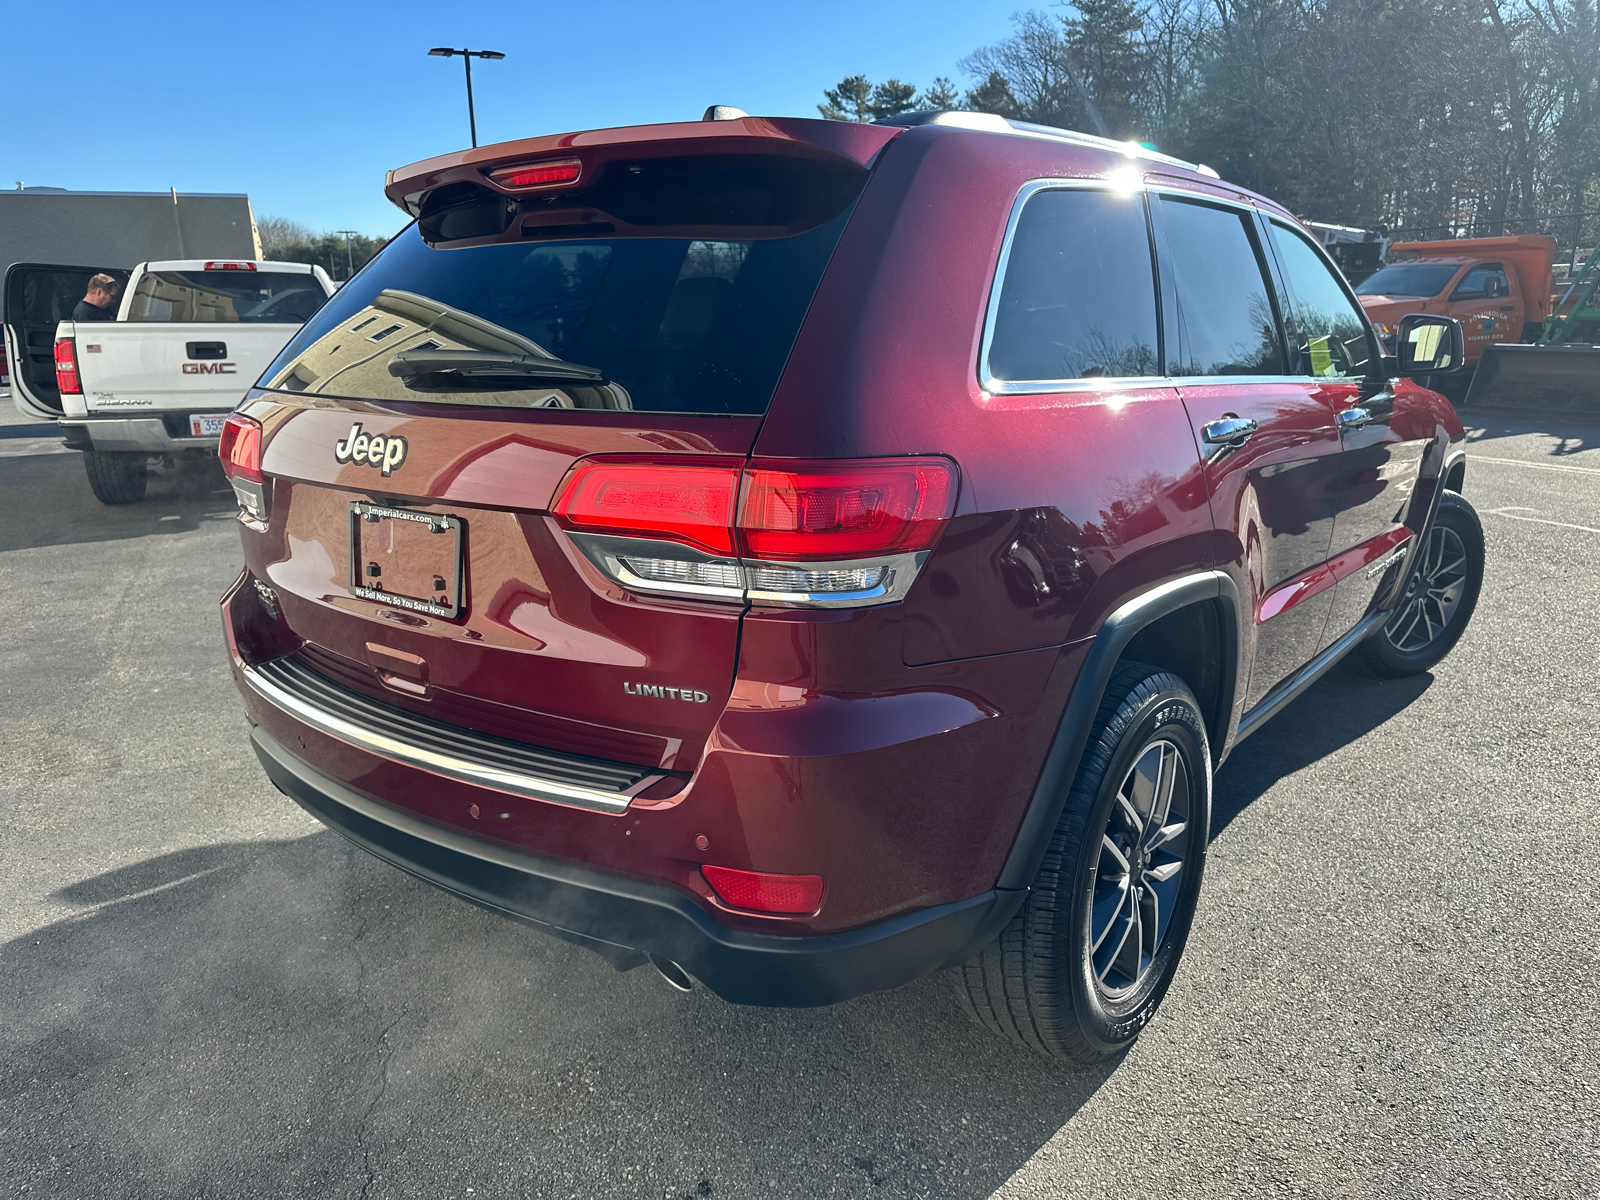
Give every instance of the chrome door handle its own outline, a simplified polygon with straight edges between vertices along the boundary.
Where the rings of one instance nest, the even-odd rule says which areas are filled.
[[[1374,419],[1370,411],[1363,407],[1353,407],[1342,411],[1337,414],[1338,425],[1341,430],[1357,428],[1371,423]]]
[[[1203,425],[1201,431],[1203,441],[1208,445],[1237,447],[1249,438],[1258,428],[1258,422],[1253,419],[1229,415]]]

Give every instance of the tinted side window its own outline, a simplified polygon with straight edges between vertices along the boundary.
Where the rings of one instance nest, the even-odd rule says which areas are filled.
[[[1372,363],[1373,348],[1363,316],[1346,294],[1339,281],[1305,238],[1274,222],[1271,226],[1274,243],[1288,289],[1286,320],[1291,329],[1293,374],[1320,377],[1357,377],[1366,375]]]
[[[989,375],[1004,381],[1043,381],[1106,377],[1145,377],[1158,375],[1156,286],[1143,198],[1101,190],[1042,190],[1027,200],[1016,227],[997,306],[988,358]]]
[[[1177,301],[1178,347],[1169,351],[1168,376],[1282,375],[1284,366],[1276,319],[1247,215],[1229,209],[1164,197],[1161,205],[1166,245]]]

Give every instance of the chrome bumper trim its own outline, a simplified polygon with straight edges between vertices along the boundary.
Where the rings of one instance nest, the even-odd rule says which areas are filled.
[[[614,814],[625,812],[637,794],[664,776],[661,772],[649,772],[622,791],[606,791],[551,780],[516,770],[480,763],[444,750],[415,745],[325,710],[288,691],[247,664],[241,668],[245,681],[260,697],[285,712],[324,733],[363,750],[455,780],[529,798]]]

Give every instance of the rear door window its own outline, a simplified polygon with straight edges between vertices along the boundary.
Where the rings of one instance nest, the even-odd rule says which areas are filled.
[[[985,383],[1043,383],[1082,379],[1156,377],[1159,373],[1156,285],[1144,197],[1103,190],[1057,188],[1036,192],[1025,201],[1013,233],[998,294],[991,317]]]
[[[187,271],[165,270],[147,272],[140,277],[130,302],[128,321],[137,322],[230,323],[303,323],[320,307],[325,296],[316,278],[308,273],[273,271]]]
[[[1238,210],[1164,195],[1159,203],[1164,233],[1163,258],[1169,264],[1176,301],[1176,347],[1168,346],[1167,374],[1174,377],[1281,375],[1286,373],[1276,319],[1250,214]]]
[[[1270,227],[1277,256],[1288,290],[1285,320],[1290,335],[1292,374],[1322,378],[1364,377],[1375,364],[1376,349],[1362,313],[1328,265],[1304,237],[1273,220]]]

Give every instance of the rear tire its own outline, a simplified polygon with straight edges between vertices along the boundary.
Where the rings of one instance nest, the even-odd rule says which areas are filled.
[[[148,474],[148,455],[141,452],[123,452],[84,450],[83,457],[86,471],[92,491],[101,502],[108,505],[124,505],[139,502],[145,496]]]
[[[1186,941],[1201,883],[1210,817],[1211,777],[1208,738],[1197,702],[1180,677],[1142,664],[1122,664],[1110,680],[1076,778],[1029,895],[998,940],[951,974],[958,997],[969,1015],[984,1027],[1054,1057],[1090,1064],[1110,1057],[1130,1046],[1165,996]]]
[[[1457,492],[1445,490],[1413,568],[1408,586],[1386,622],[1357,648],[1356,657],[1367,670],[1383,678],[1399,678],[1424,672],[1444,658],[1459,641],[1473,615],[1480,594],[1485,562],[1485,549],[1481,522],[1472,505]]]

